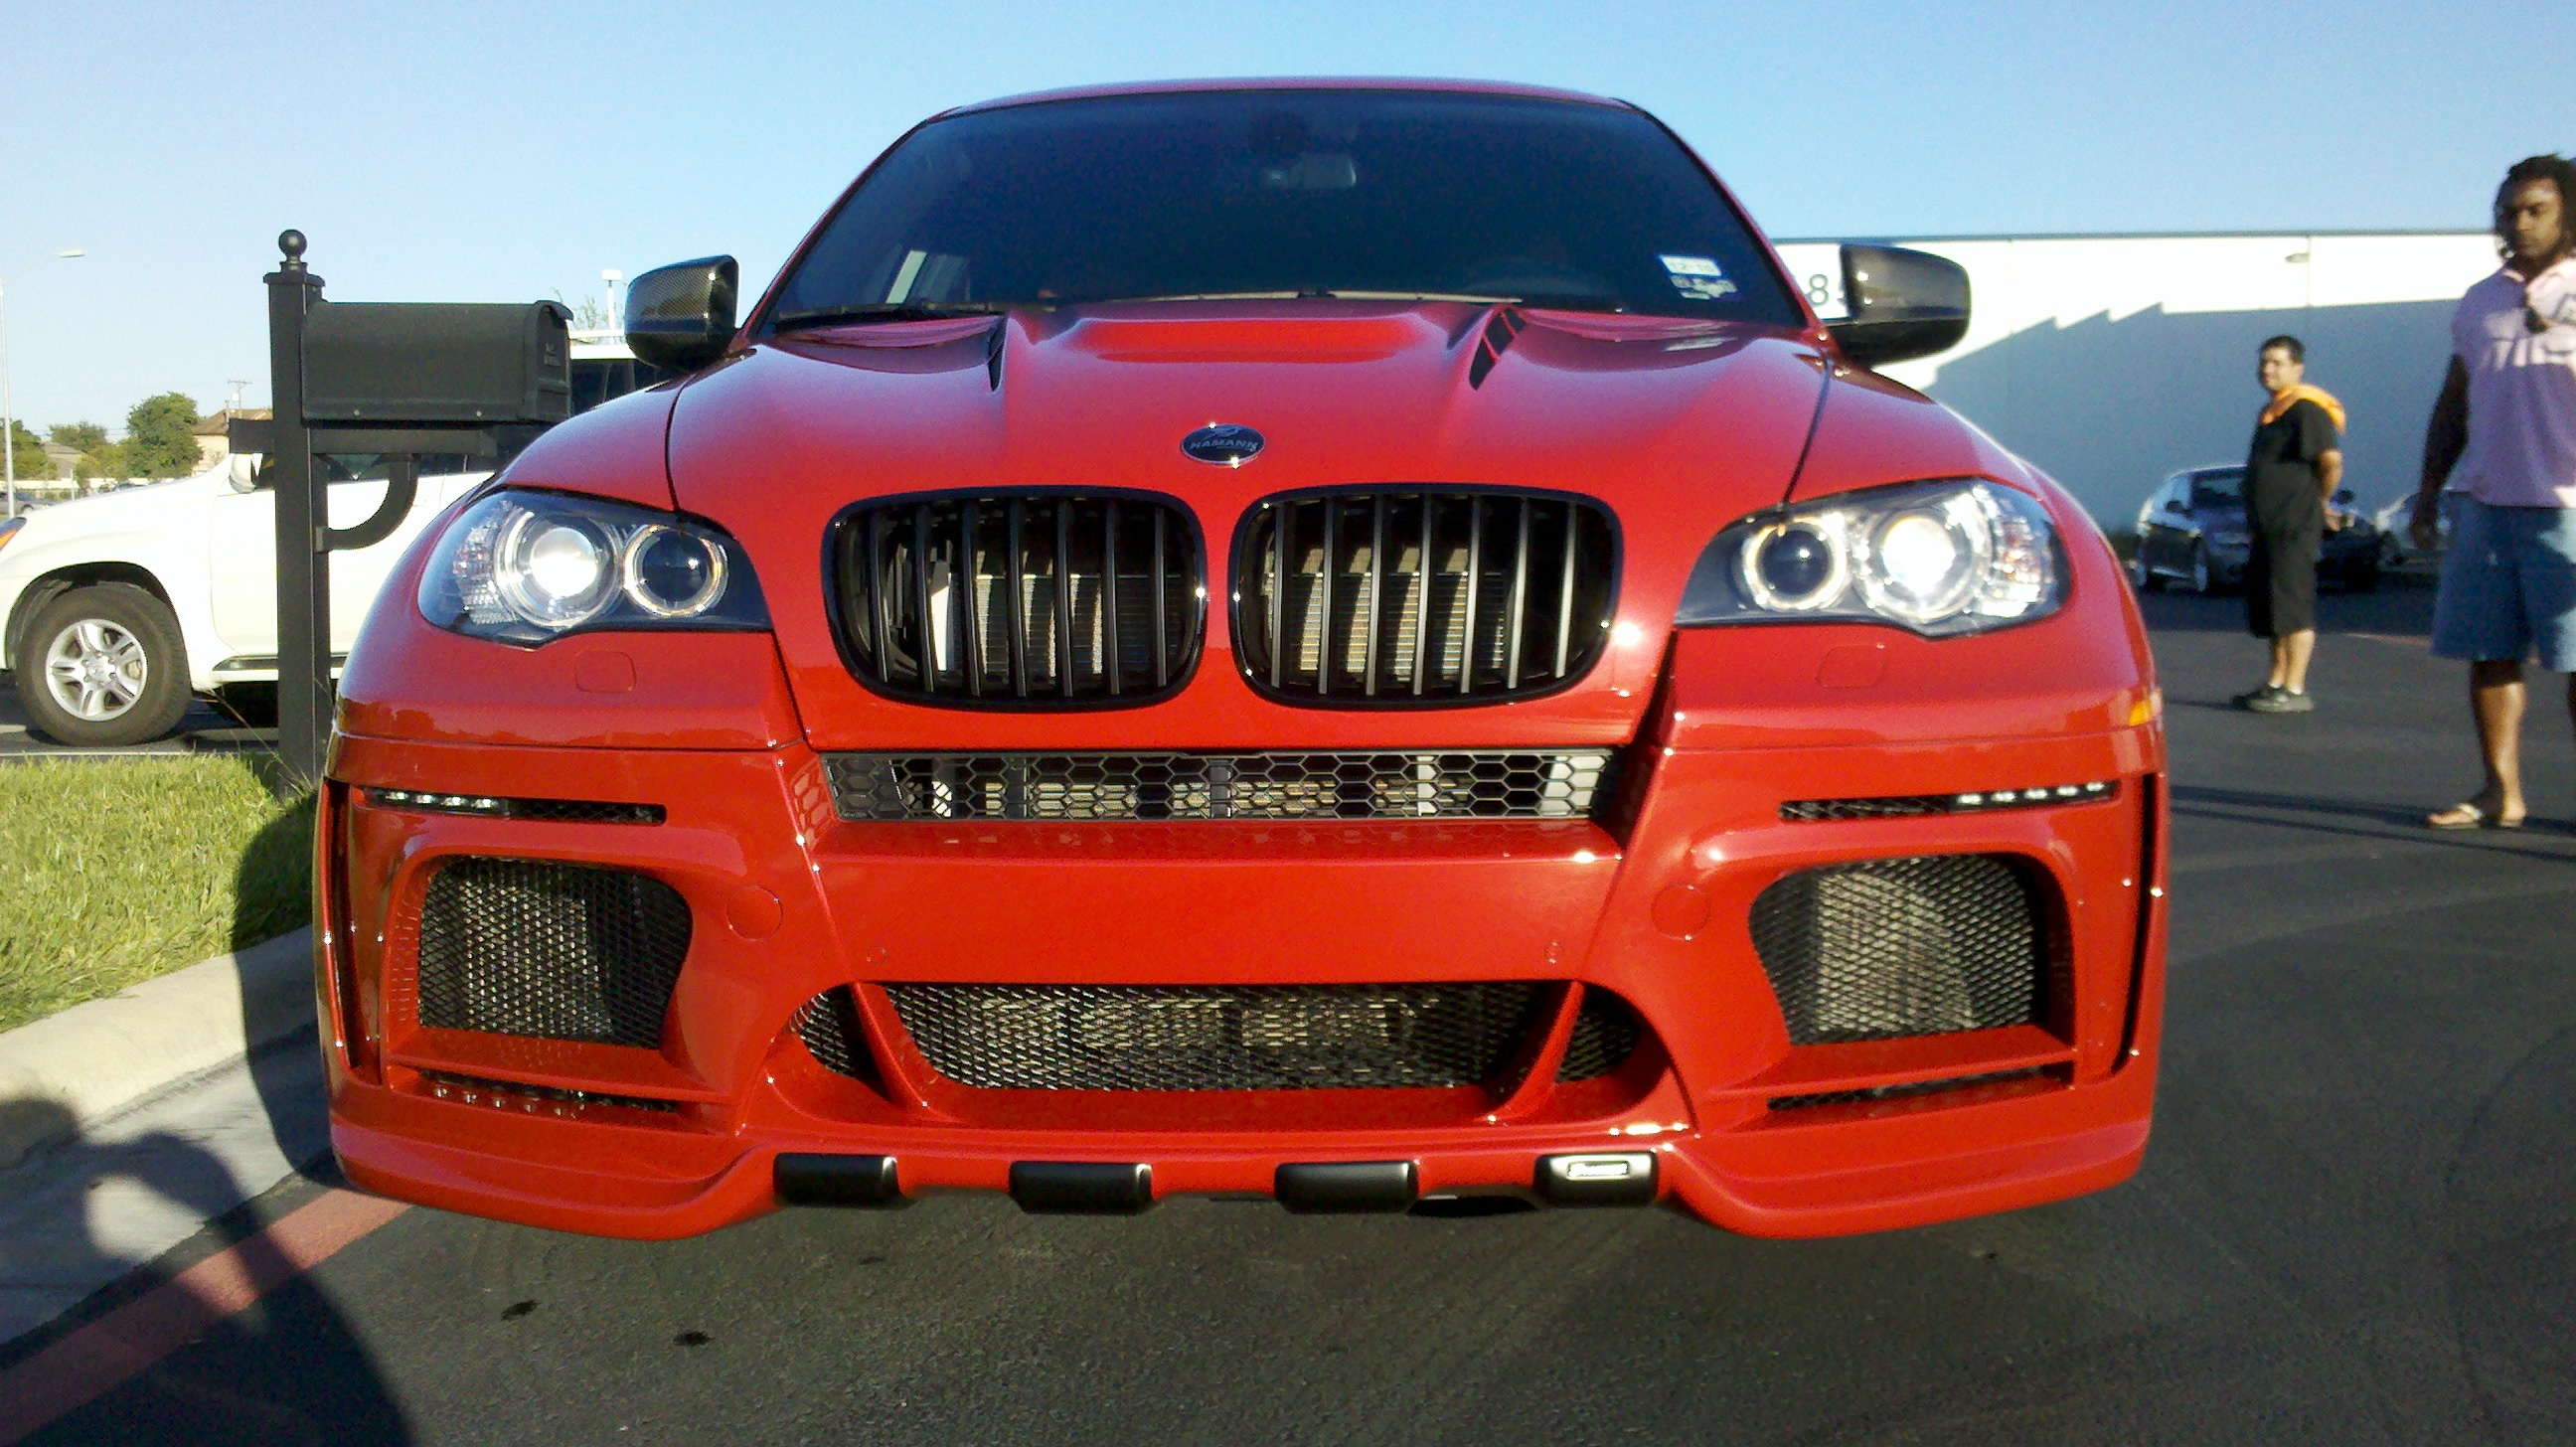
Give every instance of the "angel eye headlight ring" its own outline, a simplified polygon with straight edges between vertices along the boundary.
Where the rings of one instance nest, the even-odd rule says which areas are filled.
[[[1829,604],[1847,589],[1850,575],[1849,549],[1831,519],[1800,518],[1768,524],[1756,530],[1738,554],[1741,579],[1748,594],[1763,607],[1788,612],[1808,611]]]
[[[620,564],[620,581],[628,600],[658,618],[687,618],[703,613],[721,600],[728,580],[724,549],[679,527],[656,523],[637,530],[623,545]],[[689,589],[675,599],[669,595],[674,583]]]

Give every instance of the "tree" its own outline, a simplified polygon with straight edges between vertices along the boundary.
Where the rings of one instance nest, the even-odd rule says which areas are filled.
[[[20,420],[12,419],[10,431],[10,444],[15,474],[20,483],[53,481],[54,471],[51,459],[44,453],[42,440]]]
[[[98,453],[107,448],[111,442],[109,431],[102,424],[84,421],[57,425],[49,428],[50,440],[85,454]]]
[[[192,431],[199,419],[194,400],[175,391],[147,398],[130,409],[124,451],[126,464],[132,475],[156,479],[187,476],[195,472],[200,462],[200,453]]]
[[[56,444],[73,448],[81,454],[75,465],[74,477],[81,485],[80,491],[86,496],[89,482],[102,478],[122,478],[126,474],[122,447],[110,440],[109,431],[100,423],[82,421],[52,426],[49,430],[51,440]]]

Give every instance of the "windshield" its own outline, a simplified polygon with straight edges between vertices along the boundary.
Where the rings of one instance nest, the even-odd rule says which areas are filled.
[[[2243,504],[2243,473],[2231,472],[2198,475],[2192,480],[2192,508],[2241,508]]]
[[[933,122],[906,139],[841,207],[776,295],[771,327],[860,315],[1120,300],[1319,295],[1466,298],[1794,326],[1804,322],[1746,224],[1687,153],[1651,120],[1631,110],[1579,102],[1422,91],[1246,91],[1114,97],[1015,106]]]

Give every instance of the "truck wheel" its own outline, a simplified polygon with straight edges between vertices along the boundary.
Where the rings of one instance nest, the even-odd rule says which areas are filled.
[[[2205,542],[2195,542],[2190,568],[2189,583],[2191,591],[2197,595],[2208,595],[2214,586],[2213,568],[2208,548]]]
[[[184,714],[190,699],[187,662],[176,617],[165,604],[140,588],[125,584],[101,584],[74,589],[48,603],[34,617],[23,638],[16,670],[18,692],[32,724],[55,741],[77,747],[118,747],[167,736]]]

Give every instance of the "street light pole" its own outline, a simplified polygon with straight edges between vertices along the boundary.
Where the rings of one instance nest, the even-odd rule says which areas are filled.
[[[15,445],[15,420],[10,388],[5,311],[5,289],[7,281],[18,278],[0,279],[0,470],[5,470],[5,518],[17,517],[17,496],[14,467]],[[77,247],[58,251],[44,260],[81,258],[86,253]],[[23,277],[33,266],[20,270],[18,276]]]

